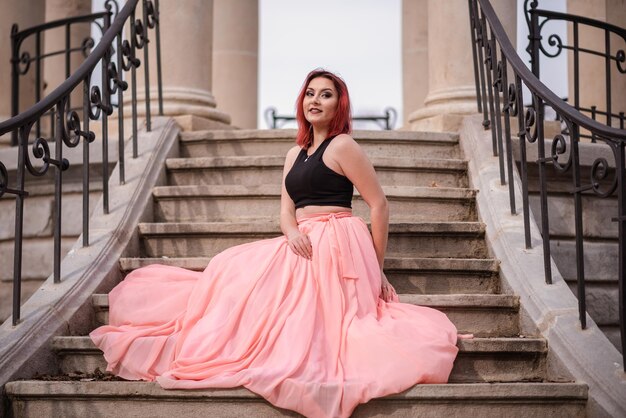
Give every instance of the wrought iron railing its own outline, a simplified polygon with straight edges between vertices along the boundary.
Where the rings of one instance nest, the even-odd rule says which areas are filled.
[[[82,220],[82,246],[89,246],[89,167],[90,145],[97,137],[96,133],[90,130],[90,121],[101,120],[102,153],[103,213],[109,213],[108,186],[109,179],[108,146],[109,135],[108,121],[114,110],[111,99],[113,95],[117,96],[118,139],[119,147],[118,165],[121,184],[125,182],[124,165],[124,93],[130,86],[131,96],[130,102],[132,125],[132,154],[135,159],[138,154],[137,140],[138,122],[136,70],[142,64],[144,69],[145,107],[145,118],[147,130],[151,130],[149,58],[148,54],[149,30],[153,29],[156,40],[156,54],[159,101],[159,114],[162,114],[160,37],[159,28],[159,0],[142,0],[142,18],[135,18],[139,0],[127,0],[121,11],[114,0],[107,0],[102,17],[103,37],[77,70],[47,96],[25,111],[0,124],[0,135],[10,132],[15,132],[18,150],[18,159],[16,163],[16,179],[12,182],[5,164],[0,160],[0,199],[6,194],[14,195],[16,203],[13,278],[13,299],[12,322],[16,326],[20,319],[20,301],[24,212],[24,201],[28,196],[25,186],[26,173],[38,177],[46,174],[52,165],[54,172],[54,230],[53,283],[60,283],[61,248],[62,174],[71,164],[63,155],[64,146],[70,148],[83,144],[82,171],[82,191],[83,195]],[[29,152],[29,139],[31,132],[42,116],[54,109],[54,133],[49,139],[36,135],[32,147],[32,158]],[[70,108],[70,96],[78,85],[82,86],[82,118],[77,111]],[[101,86],[92,85],[92,73],[99,64],[101,69]],[[43,26],[16,33],[23,37],[30,33],[39,33]],[[130,72],[130,84],[123,78],[124,72]],[[138,50],[143,50],[143,63],[137,56]],[[50,148],[51,141],[55,147],[53,157]],[[39,49],[34,56],[41,58]],[[15,72],[19,63],[13,62]]]
[[[549,285],[552,281],[548,208],[547,166],[551,165],[557,173],[571,175],[571,192],[574,202],[575,237],[578,303],[581,326],[586,327],[586,308],[583,245],[583,219],[582,192],[590,192],[603,198],[617,194],[618,210],[616,218],[619,241],[619,264],[618,271],[620,332],[626,371],[626,334],[624,312],[624,302],[626,295],[626,131],[599,123],[565,102],[544,85],[526,66],[509,40],[503,27],[488,0],[468,0],[478,110],[483,113],[483,126],[491,131],[493,154],[499,158],[501,184],[506,184],[508,180],[511,214],[517,214],[513,178],[513,155],[512,134],[519,139],[519,171],[522,189],[522,206],[526,247],[531,248],[527,152],[527,144],[536,144],[538,157],[539,192],[545,280]],[[611,166],[605,158],[597,158],[592,165],[590,178],[583,182],[581,171],[579,144],[582,129],[586,129],[610,148],[614,157],[614,176],[610,179]],[[546,156],[544,121],[545,106],[551,106],[566,128],[565,133],[559,133],[552,139],[550,155]],[[522,92],[525,86],[532,96],[532,104],[524,109]],[[511,127],[517,118],[517,127]]]
[[[377,123],[382,129],[387,130],[393,129],[397,120],[397,112],[394,108],[388,107],[383,110],[384,115],[371,115],[353,116],[352,121],[369,121]],[[272,129],[276,129],[282,127],[284,123],[296,121],[295,115],[278,115],[276,109],[272,107],[265,110],[265,117],[267,125]]]
[[[531,58],[532,73],[540,79],[541,57],[548,59],[559,57],[565,51],[571,51],[573,84],[573,107],[583,113],[587,114],[593,119],[602,118],[605,124],[609,126],[617,126],[624,130],[626,120],[625,109],[614,109],[612,97],[614,93],[625,94],[615,89],[613,81],[616,77],[626,77],[626,29],[586,17],[546,10],[538,9],[538,1],[525,0],[524,5],[529,32],[529,43],[527,49]],[[596,64],[601,62],[604,80],[604,103],[597,103],[585,106],[581,100],[581,82],[590,82],[581,78],[581,57],[591,58],[596,57]],[[564,38],[557,33],[546,34],[549,22],[563,22],[571,25],[572,40]],[[596,30],[602,35],[603,43],[601,50],[594,50],[582,37],[581,32],[590,29]],[[592,142],[596,142],[595,136],[581,133],[581,137],[590,137]],[[547,38],[547,46],[543,41]]]
[[[49,58],[60,55],[64,57],[64,74],[67,79],[71,74],[71,59],[73,55],[81,54],[86,58],[95,44],[94,38],[90,34],[81,41],[80,45],[71,45],[71,36],[78,27],[85,27],[91,31],[91,26],[95,25],[100,31],[101,36],[104,32],[104,19],[111,19],[113,12],[110,8],[105,11],[53,21],[25,29],[20,31],[16,23],[11,27],[11,116],[15,116],[19,113],[20,103],[20,80],[30,73],[31,67],[35,73],[33,104],[40,101],[43,89],[42,70],[44,62]],[[61,27],[64,31],[64,48],[54,51],[42,51],[42,40],[47,32]],[[22,49],[31,38],[34,42],[34,53]],[[41,136],[41,124],[39,119],[35,125],[35,136]],[[15,130],[11,140],[11,145],[17,146],[17,133]],[[54,108],[50,110],[51,128],[54,128]]]

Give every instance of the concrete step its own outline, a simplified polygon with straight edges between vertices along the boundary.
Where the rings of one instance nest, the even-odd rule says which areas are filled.
[[[400,294],[400,302],[423,306],[433,307],[447,314],[450,319],[457,327],[459,333],[472,333],[478,337],[511,337],[519,334],[519,297],[510,295],[414,295]],[[108,315],[109,303],[107,294],[93,294],[92,301],[96,315],[96,321],[99,326],[108,323]]]
[[[180,133],[180,157],[256,156],[265,155],[284,156],[289,149],[295,145],[295,139],[296,131],[292,129],[280,129],[276,130],[220,130],[185,132]],[[460,158],[460,151],[458,145],[458,134],[451,133],[393,131],[362,131],[358,130],[353,132],[353,136],[362,147],[369,157],[444,158]]]
[[[450,377],[450,382],[494,382],[539,381],[544,379],[545,367],[545,358],[547,347],[545,340],[538,338],[475,338],[471,340],[458,340],[459,353]],[[60,374],[92,374],[97,368],[104,372],[107,366],[101,351],[94,346],[90,338],[86,336],[75,336],[73,337],[56,337],[52,343],[52,348],[59,357]]]
[[[230,247],[248,242],[280,236],[281,232],[277,222],[207,222],[203,223],[139,223],[139,230],[142,240],[142,257],[210,257]],[[446,223],[414,222],[409,223],[391,222],[389,226],[389,239],[387,253],[390,257],[401,257],[470,258],[474,259],[487,258],[488,253],[484,237],[485,225],[477,222],[450,222]]]
[[[112,417],[209,417],[232,418],[248,417],[263,418],[300,416],[292,412],[276,408],[260,397],[245,389],[165,390],[151,382],[93,382],[39,381],[16,381],[6,384],[6,392],[14,415],[25,418],[85,416]],[[439,384],[417,385],[404,392],[373,400],[358,407],[353,414],[354,418],[381,416],[393,418],[421,417],[426,418],[444,417],[521,418],[533,417],[584,418],[588,390],[586,385],[571,383],[481,383],[477,384]]]
[[[492,259],[473,259],[386,257],[385,262],[385,272],[387,277],[399,293],[434,294],[455,294],[459,293],[470,294],[492,294],[499,293],[500,288],[498,275],[499,261]],[[152,264],[161,264],[199,271],[204,270],[210,261],[209,257],[179,257],[175,258],[120,258],[120,268],[125,274],[132,270]]]
[[[218,221],[275,219],[280,212],[280,185],[243,186],[239,185],[224,185],[206,186],[162,186],[153,188],[154,210],[154,219],[159,222],[174,222],[197,221],[203,222]],[[477,221],[475,205],[475,190],[460,188],[389,186],[383,188],[389,202],[391,220],[401,221]],[[356,192],[353,204],[353,214],[366,218],[370,215],[366,204]]]
[[[281,184],[284,156],[255,156],[179,158],[168,159],[166,163],[169,185],[232,185],[255,186],[263,184]],[[452,159],[421,159],[377,157],[371,159],[382,185],[415,186],[429,187],[433,186],[442,187],[468,187],[467,173],[467,161]]]

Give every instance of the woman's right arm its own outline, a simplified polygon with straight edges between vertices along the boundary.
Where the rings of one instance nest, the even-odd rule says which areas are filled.
[[[287,239],[289,247],[294,253],[307,259],[311,259],[312,253],[312,248],[310,240],[308,236],[300,231],[297,224],[295,204],[287,192],[285,185],[285,178],[291,169],[300,150],[299,146],[294,146],[287,154],[283,171],[281,194],[280,226],[283,233]]]

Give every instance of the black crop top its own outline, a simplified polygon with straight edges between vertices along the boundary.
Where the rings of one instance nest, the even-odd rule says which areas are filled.
[[[335,172],[324,163],[322,157],[326,148],[334,138],[330,138],[325,140],[311,156],[307,156],[307,151],[303,148],[298,155],[291,169],[285,178],[285,186],[288,193],[295,204],[296,209],[311,205],[318,206],[337,206],[350,208],[353,195],[353,185],[348,178]]]

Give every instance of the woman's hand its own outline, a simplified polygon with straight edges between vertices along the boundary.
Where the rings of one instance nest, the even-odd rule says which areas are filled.
[[[308,235],[298,230],[292,232],[287,235],[287,241],[290,248],[294,253],[307,259],[311,261],[312,255],[312,245]]]
[[[381,291],[380,298],[387,302],[396,302],[399,300],[395,290],[386,277],[385,273],[381,269]]]

